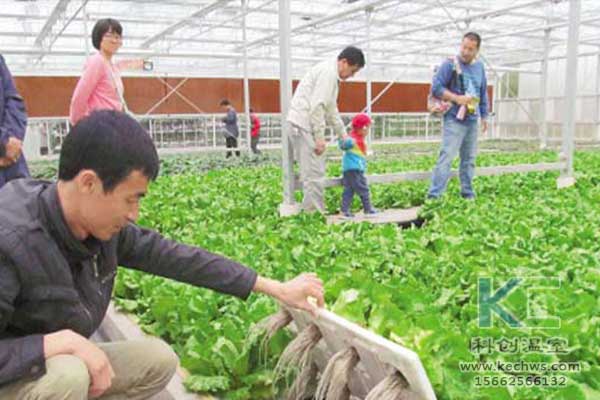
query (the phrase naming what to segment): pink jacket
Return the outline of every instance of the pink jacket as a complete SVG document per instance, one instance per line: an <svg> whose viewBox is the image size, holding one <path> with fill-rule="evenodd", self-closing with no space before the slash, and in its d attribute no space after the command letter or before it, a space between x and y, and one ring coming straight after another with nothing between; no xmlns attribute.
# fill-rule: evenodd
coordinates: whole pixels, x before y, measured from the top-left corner
<svg viewBox="0 0 600 400"><path fill-rule="evenodd" d="M83 73L75 89L71 100L69 117L70 121L73 125L93 111L100 109L109 109L123 111L123 106L120 97L115 86L115 82L122 94L123 92L123 85L118 66L112 65L113 75L110 71L111 67L99 52L87 60Z"/></svg>

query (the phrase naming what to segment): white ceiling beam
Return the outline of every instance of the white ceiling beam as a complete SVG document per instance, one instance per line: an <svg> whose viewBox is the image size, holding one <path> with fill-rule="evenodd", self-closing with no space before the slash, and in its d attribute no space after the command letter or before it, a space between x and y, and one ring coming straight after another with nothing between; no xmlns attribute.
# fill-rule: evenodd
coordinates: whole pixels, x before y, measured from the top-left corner
<svg viewBox="0 0 600 400"><path fill-rule="evenodd" d="M523 3L495 9L458 18L455 19L455 22L459 22L472 21L478 19L500 15L508 11L523 8L529 7L541 4L548 0L536 0L534 1L530 1ZM385 40L386 39L393 36L403 36L417 32L428 31L446 27L449 23L448 18L444 18L442 21L430 24L421 24L420 26L413 29L405 29L392 32L383 35L372 37L371 41ZM358 44L365 43L366 38L354 43Z"/></svg>
<svg viewBox="0 0 600 400"><path fill-rule="evenodd" d="M183 59L187 58L198 59L202 58L223 59L232 59L239 60L243 58L243 54L232 52L175 52L161 53L156 51L144 49L122 49L119 54L126 57L149 57L172 58L178 58ZM25 55L41 55L64 56L80 56L83 54L81 49L65 49L55 50L49 53L41 49L34 49L27 47L12 47L3 49L2 53L8 55L14 54ZM403 67L432 68L436 63L399 61L377 60L373 60L370 64L374 66ZM296 56L291 59L296 62L306 62L315 63L323 60L319 57ZM249 60L278 62L280 58L272 56L265 57L261 56L248 56ZM533 73L537 73L537 71L524 69L510 68L512 70L518 70L522 72ZM503 68L501 65L496 68Z"/></svg>
<svg viewBox="0 0 600 400"><path fill-rule="evenodd" d="M88 2L88 0L82 0L79 8L75 11L71 17L67 19L66 15L66 11L69 4L69 0L59 0L45 24L34 42L34 46L41 47L50 50L57 39L85 6ZM65 20L61 27L57 31L55 28L56 24L61 20ZM41 61L44 56L42 54L35 62L37 63Z"/></svg>
<svg viewBox="0 0 600 400"><path fill-rule="evenodd" d="M513 61L509 61L504 63L506 65L517 65L533 63L542 61L542 57L536 57L534 58L522 59L518 59ZM596 51L589 51L585 52L580 52L577 57L584 57L595 56L600 55L600 52ZM557 56L552 56L547 59L549 60L558 60L565 59L567 55L555 55Z"/></svg>
<svg viewBox="0 0 600 400"><path fill-rule="evenodd" d="M194 22L193 20L203 17L218 9L232 0L217 0L203 7L199 10L193 13L189 16L180 20L175 22L169 26L163 29L150 37L141 44L141 48L148 48L152 44L160 40L166 36L172 34L176 31L189 24Z"/></svg>
<svg viewBox="0 0 600 400"><path fill-rule="evenodd" d="M253 12L257 12L262 10L266 7L278 0L267 0L259 7L251 8L253 9L248 8L244 11L240 9L235 11L241 11L233 17L221 23L217 23L210 27L205 27L205 29L201 31L193 35L195 36L202 36L211 31L218 28L226 27L227 24L235 21L239 19L244 17ZM172 48L183 42L183 41L179 39L175 39L175 43L170 44L168 48ZM239 30L239 24L235 24L237 25L237 30ZM248 29L247 25L245 25L245 29Z"/></svg>
<svg viewBox="0 0 600 400"><path fill-rule="evenodd" d="M58 0L57 4L56 4L51 13L46 20L44 25L38 34L34 42L36 46L42 46L47 41L55 26L61 19L64 19L70 0Z"/></svg>
<svg viewBox="0 0 600 400"><path fill-rule="evenodd" d="M367 8L379 6L394 0L375 0L362 5L351 7L340 12L325 16L316 20L303 24L291 29L291 33L293 34L331 21L343 18L361 11L364 12ZM247 43L247 49L261 44L275 40L279 37L279 33L276 33ZM395 0L401 2L405 2L408 0Z"/></svg>

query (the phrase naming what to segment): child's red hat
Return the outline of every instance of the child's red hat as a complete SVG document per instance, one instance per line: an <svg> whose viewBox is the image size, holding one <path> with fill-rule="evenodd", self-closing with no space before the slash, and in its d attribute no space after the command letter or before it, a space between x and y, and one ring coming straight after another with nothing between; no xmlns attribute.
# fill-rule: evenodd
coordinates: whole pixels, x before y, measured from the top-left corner
<svg viewBox="0 0 600 400"><path fill-rule="evenodd" d="M357 129L360 129L365 127L371 125L372 121L370 117L366 114L364 113L360 113L355 116L352 120L352 126Z"/></svg>

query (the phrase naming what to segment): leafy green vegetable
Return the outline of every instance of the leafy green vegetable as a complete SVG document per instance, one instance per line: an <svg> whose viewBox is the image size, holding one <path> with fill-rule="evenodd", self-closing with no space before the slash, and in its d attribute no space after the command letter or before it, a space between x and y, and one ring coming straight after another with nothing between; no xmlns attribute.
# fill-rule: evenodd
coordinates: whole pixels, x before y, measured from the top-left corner
<svg viewBox="0 0 600 400"><path fill-rule="evenodd" d="M280 168L274 162L240 164L236 167L207 170L197 167L202 161L173 161L173 168L158 179L143 203L140 224L154 228L171 238L219 252L257 269L262 274L284 280L303 272L314 271L326 282L326 301L337 313L419 353L439 400L528 399L599 399L600 383L600 153L582 151L576 155L577 186L562 190L556 190L556 173L538 173L476 178L477 201L466 202L459 198L457 181L450 183L448 195L441 201L426 204L421 214L428 222L420 229L402 230L395 226L375 226L367 224L327 225L321 215L301 215L281 220L277 211L282 199ZM169 340L192 376L186 384L191 390L214 393L228 399L273 399L272 368L292 334L283 332L274 337L266 363L256 342L245 338L252 325L277 309L271 299L253 295L247 302L128 270L120 270L114 296L120 306L136 314L145 330ZM523 320L529 309L561 318L560 329L511 329L495 317L493 329L478 328L478 277L492 277L497 287L511 278L561 278L561 290L540 291L530 296L523 287L514 291L501 303ZM460 362L496 361L513 362L522 360L546 362L580 362L583 371L567 373L567 387L473 387L476 372L459 372ZM537 338L564 337L569 345L567 354L474 354L469 347L469 340L476 337L507 338ZM380 209L423 205L427 181L372 186L374 205ZM369 164L370 173L431 170L436 155L386 154L384 149L381 156ZM556 161L555 152L533 153L484 153L477 159L480 166ZM341 190L336 188L327 190L326 203L329 212L338 210ZM339 160L328 164L328 176L340 174Z"/></svg>

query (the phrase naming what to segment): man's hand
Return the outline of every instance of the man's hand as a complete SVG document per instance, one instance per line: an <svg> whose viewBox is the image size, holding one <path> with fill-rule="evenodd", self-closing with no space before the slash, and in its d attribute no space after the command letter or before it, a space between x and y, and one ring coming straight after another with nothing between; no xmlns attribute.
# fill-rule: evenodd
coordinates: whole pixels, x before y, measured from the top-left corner
<svg viewBox="0 0 600 400"><path fill-rule="evenodd" d="M10 166L14 164L14 161L10 159L7 157L0 157L0 168L5 168Z"/></svg>
<svg viewBox="0 0 600 400"><path fill-rule="evenodd" d="M6 157L14 163L18 160L21 155L22 147L22 141L14 137L10 137L7 142L5 146L6 150Z"/></svg>
<svg viewBox="0 0 600 400"><path fill-rule="evenodd" d="M324 306L324 291L322 281L313 273L304 273L284 283L271 280L266 278L258 277L254 290L260 292L270 295L289 307L300 309L310 312L316 317L318 308ZM316 305L312 304L309 300L309 297L316 299Z"/></svg>
<svg viewBox="0 0 600 400"><path fill-rule="evenodd" d="M320 138L315 140L315 150L314 150L317 155L320 155L324 153L326 149L327 141L326 143L325 139Z"/></svg>
<svg viewBox="0 0 600 400"><path fill-rule="evenodd" d="M76 351L74 355L82 359L88 368L88 372L90 373L91 381L89 392L89 397L94 398L99 397L107 391L112 386L112 380L115 376L115 374L108 358L104 352L89 340L85 339L84 342L79 351Z"/></svg>
<svg viewBox="0 0 600 400"><path fill-rule="evenodd" d="M463 105L465 106L469 104L473 99L472 96L466 95L455 95L453 101L459 105Z"/></svg>
<svg viewBox="0 0 600 400"><path fill-rule="evenodd" d="M317 307L323 307L324 303L324 290L322 281L313 273L304 273L284 283L283 284L283 290L280 300L285 304L291 307L309 311L316 317ZM316 298L316 306L308 301L308 297Z"/></svg>
<svg viewBox="0 0 600 400"><path fill-rule="evenodd" d="M486 133L488 129L488 124L487 120L483 119L481 122L482 133Z"/></svg>
<svg viewBox="0 0 600 400"><path fill-rule="evenodd" d="M79 358L84 362L90 375L91 383L89 391L89 397L94 398L99 397L111 387L112 381L115 375L109 360L105 353L92 342L80 335L70 330L64 330L44 336L44 350L46 359L61 354L70 354Z"/></svg>

